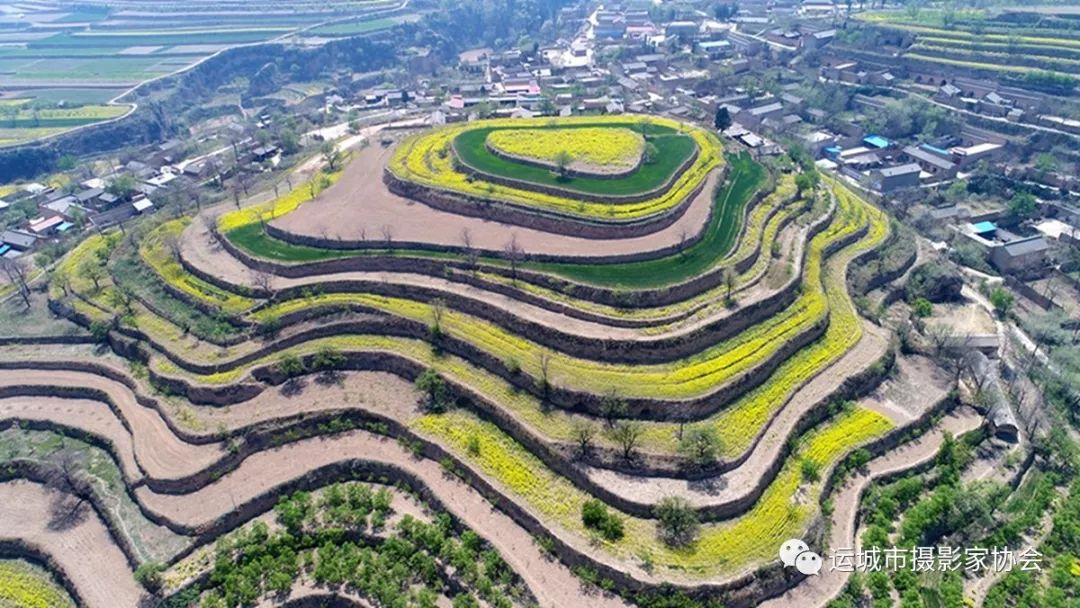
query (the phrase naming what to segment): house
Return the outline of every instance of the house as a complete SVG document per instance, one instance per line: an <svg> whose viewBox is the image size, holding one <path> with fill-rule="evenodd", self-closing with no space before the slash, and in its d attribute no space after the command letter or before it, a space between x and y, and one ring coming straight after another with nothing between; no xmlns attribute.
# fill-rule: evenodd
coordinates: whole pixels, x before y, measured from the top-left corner
<svg viewBox="0 0 1080 608"><path fill-rule="evenodd" d="M892 146L893 142L887 138L883 137L883 136L871 134L863 138L863 143L868 146L875 149L886 149Z"/></svg>
<svg viewBox="0 0 1080 608"><path fill-rule="evenodd" d="M64 223L64 217L58 214L48 216L43 216L30 220L28 226L30 231L37 235L47 235L52 233L60 224Z"/></svg>
<svg viewBox="0 0 1080 608"><path fill-rule="evenodd" d="M141 198L132 202L132 206L136 212L141 214L148 211L153 209L154 205L149 198Z"/></svg>
<svg viewBox="0 0 1080 608"><path fill-rule="evenodd" d="M692 21L672 21L665 28L665 35L670 36L677 36L686 41L690 41L694 39L698 36L701 27L696 23Z"/></svg>
<svg viewBox="0 0 1080 608"><path fill-rule="evenodd" d="M70 209L79 207L76 198L73 196L65 196L45 204L43 207L58 214L67 215Z"/></svg>
<svg viewBox="0 0 1080 608"><path fill-rule="evenodd" d="M787 107L789 112L801 112L805 107L805 100L801 97L786 92L780 94L780 99Z"/></svg>
<svg viewBox="0 0 1080 608"><path fill-rule="evenodd" d="M836 145L835 135L822 131L815 131L806 134L801 137L805 145L812 155L816 157L821 155L824 149Z"/></svg>
<svg viewBox="0 0 1080 608"><path fill-rule="evenodd" d="M739 117L740 121L749 128L753 128L758 126L767 118L780 118L783 114L783 105L779 102L774 102L740 112Z"/></svg>
<svg viewBox="0 0 1080 608"><path fill-rule="evenodd" d="M952 161L921 147L912 146L908 146L902 149L902 155L904 160L917 163L923 171L929 174L935 181L955 178L957 173L958 166Z"/></svg>
<svg viewBox="0 0 1080 608"><path fill-rule="evenodd" d="M19 251L28 251L33 249L38 239L36 235L17 230L5 230L0 235L0 242L7 246L12 250Z"/></svg>
<svg viewBox="0 0 1080 608"><path fill-rule="evenodd" d="M733 52L733 46L731 42L727 40L715 40L702 42L698 44L698 50L711 59L715 60L730 56Z"/></svg>
<svg viewBox="0 0 1080 608"><path fill-rule="evenodd" d="M77 204L82 205L94 204L95 200L105 193L105 190L101 188L91 188L79 192L74 195L75 201Z"/></svg>
<svg viewBox="0 0 1080 608"><path fill-rule="evenodd" d="M1004 150L1003 145L996 143L987 142L965 147L958 146L952 148L948 151L953 155L955 161L961 169L968 168L981 161L991 161L999 157Z"/></svg>
<svg viewBox="0 0 1080 608"><path fill-rule="evenodd" d="M264 145L256 148L252 150L253 160L256 162L261 162L269 160L278 155L282 151L279 147L272 145Z"/></svg>
<svg viewBox="0 0 1080 608"><path fill-rule="evenodd" d="M915 163L907 164L879 169L872 172L871 177L872 188L884 194L891 193L902 189L919 186L921 167Z"/></svg>
<svg viewBox="0 0 1080 608"><path fill-rule="evenodd" d="M1040 234L1023 238L1018 238L992 248L990 252L990 262L1002 273L1022 274L1034 270L1042 269L1046 264L1050 246L1041 234Z"/></svg>

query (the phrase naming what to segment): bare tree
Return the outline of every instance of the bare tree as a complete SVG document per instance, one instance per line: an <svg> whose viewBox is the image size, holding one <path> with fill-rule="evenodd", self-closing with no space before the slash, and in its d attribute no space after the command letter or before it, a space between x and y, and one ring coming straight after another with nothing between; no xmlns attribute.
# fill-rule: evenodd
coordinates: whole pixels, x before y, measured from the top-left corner
<svg viewBox="0 0 1080 608"><path fill-rule="evenodd" d="M687 248L687 244L689 239L689 233L686 228L680 229L679 237L678 250L680 255L684 256Z"/></svg>
<svg viewBox="0 0 1080 608"><path fill-rule="evenodd" d="M241 187L245 196L249 196L249 188L252 177L246 172L237 167L236 172L236 181Z"/></svg>
<svg viewBox="0 0 1080 608"><path fill-rule="evenodd" d="M81 459L73 453L65 453L47 472L45 478L45 486L56 494L50 506L51 512L49 525L54 529L66 529L78 523L81 519L84 508L92 497L92 488L82 470Z"/></svg>
<svg viewBox="0 0 1080 608"><path fill-rule="evenodd" d="M475 271L477 267L478 253L473 247L473 243L471 233L468 228L463 228L461 232L460 237L466 257L466 263L469 268Z"/></svg>
<svg viewBox="0 0 1080 608"><path fill-rule="evenodd" d="M440 298L436 298L431 301L431 305L433 321L430 331L432 338L436 340L441 338L443 330L442 323L446 310L445 301Z"/></svg>
<svg viewBox="0 0 1080 608"><path fill-rule="evenodd" d="M273 301L277 295L273 285L274 275L264 270L251 270L252 280L258 290L266 294L269 300Z"/></svg>
<svg viewBox="0 0 1080 608"><path fill-rule="evenodd" d="M551 357L546 351L540 355L540 364L541 388L544 398L547 399L551 390L550 375L550 367Z"/></svg>
<svg viewBox="0 0 1080 608"><path fill-rule="evenodd" d="M643 428L640 422L623 420L618 422L611 431L612 438L620 445L622 451L622 455L625 460L631 460L643 432Z"/></svg>
<svg viewBox="0 0 1080 608"><path fill-rule="evenodd" d="M726 288L726 294L725 298L728 303L732 303L732 294L735 283L735 275L732 268L725 268L721 270L721 275L722 281Z"/></svg>
<svg viewBox="0 0 1080 608"><path fill-rule="evenodd" d="M326 164L328 169L332 172L336 170L341 159L341 151L331 142L324 142L320 148L320 152Z"/></svg>
<svg viewBox="0 0 1080 608"><path fill-rule="evenodd" d="M523 256L523 250L518 242L516 233L514 233L509 241L504 246L504 253L511 264L511 277L515 282L517 278L517 268Z"/></svg>
<svg viewBox="0 0 1080 608"><path fill-rule="evenodd" d="M31 307L30 298L30 290L26 278L26 272L20 259L0 258L0 265L11 283L15 285L27 308Z"/></svg>
<svg viewBox="0 0 1080 608"><path fill-rule="evenodd" d="M167 251L173 260L179 262L181 258L181 243L179 234L169 233L164 236L163 243Z"/></svg>
<svg viewBox="0 0 1080 608"><path fill-rule="evenodd" d="M592 449L593 440L597 432L596 425L587 420L576 420L573 424L572 433L576 443L578 456L583 457L589 454Z"/></svg>
<svg viewBox="0 0 1080 608"><path fill-rule="evenodd" d="M91 260L88 260L81 265L80 270L85 277L90 279L94 286L95 290L100 290L101 286L100 282L104 277L104 273L102 265Z"/></svg>
<svg viewBox="0 0 1080 608"><path fill-rule="evenodd" d="M381 228L381 233L387 247L391 246L393 239L393 227L388 224L384 224Z"/></svg>

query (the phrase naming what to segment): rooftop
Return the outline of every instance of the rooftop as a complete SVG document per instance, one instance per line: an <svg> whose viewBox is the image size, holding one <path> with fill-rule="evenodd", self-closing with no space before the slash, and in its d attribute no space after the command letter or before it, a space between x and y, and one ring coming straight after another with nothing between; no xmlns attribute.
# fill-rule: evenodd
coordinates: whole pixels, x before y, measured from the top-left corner
<svg viewBox="0 0 1080 608"><path fill-rule="evenodd" d="M891 177L911 174L913 173L917 174L922 170L917 163L909 163L907 164L885 168L880 170L880 174L884 177Z"/></svg>

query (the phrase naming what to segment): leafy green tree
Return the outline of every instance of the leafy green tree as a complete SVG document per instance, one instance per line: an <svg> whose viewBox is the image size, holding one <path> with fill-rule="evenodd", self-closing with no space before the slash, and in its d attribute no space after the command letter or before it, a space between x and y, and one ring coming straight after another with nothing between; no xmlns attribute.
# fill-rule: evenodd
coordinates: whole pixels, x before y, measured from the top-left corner
<svg viewBox="0 0 1080 608"><path fill-rule="evenodd" d="M732 124L732 119L729 111L726 106L721 105L716 111L714 118L714 127L719 131L723 131L729 128Z"/></svg>
<svg viewBox="0 0 1080 608"><path fill-rule="evenodd" d="M277 365L279 372L289 378L294 378L303 374L306 370L304 363L297 355L291 354L287 354L280 359Z"/></svg>
<svg viewBox="0 0 1080 608"><path fill-rule="evenodd" d="M994 288L990 293L989 300L999 315L1004 316L1010 312L1014 304L1014 296L1004 288L999 286Z"/></svg>
<svg viewBox="0 0 1080 608"><path fill-rule="evenodd" d="M316 370L330 371L341 368L346 363L346 356L333 347L325 346L319 349L312 358L312 368Z"/></svg>
<svg viewBox="0 0 1080 608"><path fill-rule="evenodd" d="M134 577L137 582L152 593L156 593L161 590L164 581L162 575L165 568L161 563L154 561L141 563L134 572Z"/></svg>
<svg viewBox="0 0 1080 608"><path fill-rule="evenodd" d="M1038 213L1039 207L1036 198L1030 193L1022 192L1014 195L1009 203L1008 210L1008 214L1014 218L1023 219L1027 219L1033 217Z"/></svg>
<svg viewBox="0 0 1080 608"><path fill-rule="evenodd" d="M120 198L128 198L135 190L137 183L134 177L128 173L114 178L108 185L106 189L109 193Z"/></svg>
<svg viewBox="0 0 1080 608"><path fill-rule="evenodd" d="M582 506L581 515L583 524L588 528L596 531L604 538L609 541L614 542L624 537L624 527L622 519L610 512L604 503L596 499L592 499L585 502Z"/></svg>
<svg viewBox="0 0 1080 608"><path fill-rule="evenodd" d="M710 426L692 428L684 434L679 444L679 451L696 466L705 466L714 462L722 448L722 442L714 427Z"/></svg>
<svg viewBox="0 0 1080 608"><path fill-rule="evenodd" d="M915 316L919 318L926 318L932 315L933 309L932 303L925 298L919 297L912 304L912 311Z"/></svg>
<svg viewBox="0 0 1080 608"><path fill-rule="evenodd" d="M660 500L654 509L654 513L658 521L658 529L662 541L673 547L682 547L692 544L696 539L700 528L700 524L697 513L685 498L678 496L668 496Z"/></svg>
<svg viewBox="0 0 1080 608"><path fill-rule="evenodd" d="M417 377L416 384L417 389L425 394L425 407L432 411L444 411L448 405L450 395L450 391L445 381L439 373L432 368L428 368Z"/></svg>
<svg viewBox="0 0 1080 608"><path fill-rule="evenodd" d="M819 181L819 175L814 171L805 171L796 176L795 181L797 192L796 197L801 198L805 192L806 193L812 191L817 185Z"/></svg>

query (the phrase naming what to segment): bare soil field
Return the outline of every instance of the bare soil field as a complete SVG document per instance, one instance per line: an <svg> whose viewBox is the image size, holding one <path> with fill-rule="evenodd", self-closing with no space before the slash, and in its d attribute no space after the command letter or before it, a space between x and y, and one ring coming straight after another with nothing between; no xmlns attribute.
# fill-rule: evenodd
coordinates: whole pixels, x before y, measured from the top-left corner
<svg viewBox="0 0 1080 608"><path fill-rule="evenodd" d="M144 594L134 581L133 574L124 556L114 543L107 529L92 509L84 509L82 516L60 527L50 519L51 507L56 496L39 484L23 481L0 483L0 537L20 540L34 545L57 561L70 578L89 608L135 607Z"/></svg>
<svg viewBox="0 0 1080 608"><path fill-rule="evenodd" d="M703 187L680 218L668 227L642 237L599 240L562 235L440 211L389 192L382 182L383 169L392 152L392 147L369 146L356 152L342 177L313 201L305 204L292 213L270 221L272 225L294 234L311 237L351 241L366 240L374 243L385 242L384 227L388 228L393 241L424 243L461 247L463 229L469 231L473 248L499 253L515 236L524 253L555 255L586 258L647 252L678 244L687 235L697 235L706 227L720 171L713 171Z"/></svg>

